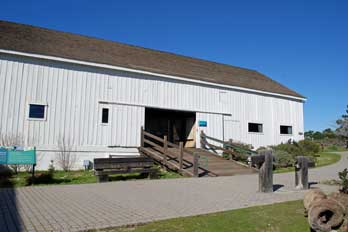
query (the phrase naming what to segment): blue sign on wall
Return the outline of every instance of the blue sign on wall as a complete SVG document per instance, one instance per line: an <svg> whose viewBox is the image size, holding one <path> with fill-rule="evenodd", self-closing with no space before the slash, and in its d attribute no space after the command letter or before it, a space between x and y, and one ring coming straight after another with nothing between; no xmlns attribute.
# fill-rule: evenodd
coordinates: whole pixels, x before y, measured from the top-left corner
<svg viewBox="0 0 348 232"><path fill-rule="evenodd" d="M207 121L199 120L198 125L199 123L199 127L207 127Z"/></svg>

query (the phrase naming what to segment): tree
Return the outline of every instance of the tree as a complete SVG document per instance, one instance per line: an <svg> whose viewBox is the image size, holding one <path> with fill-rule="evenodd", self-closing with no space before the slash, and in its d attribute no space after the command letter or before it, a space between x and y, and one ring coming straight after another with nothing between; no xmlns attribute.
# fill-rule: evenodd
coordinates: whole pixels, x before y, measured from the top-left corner
<svg viewBox="0 0 348 232"><path fill-rule="evenodd" d="M57 162L61 169L62 169L65 171L70 171L74 166L76 162L76 155L74 154L72 154L73 146L72 141L64 136L60 136L58 140L58 151L56 155Z"/></svg>
<svg viewBox="0 0 348 232"><path fill-rule="evenodd" d="M304 133L304 135L305 139L309 140L313 140L313 136L314 132L315 131L311 130Z"/></svg>
<svg viewBox="0 0 348 232"><path fill-rule="evenodd" d="M345 138L348 138L348 106L347 104L346 114L342 115L342 117L336 121L336 123L338 127L336 130L336 134Z"/></svg>
<svg viewBox="0 0 348 232"><path fill-rule="evenodd" d="M326 128L328 129L325 129L322 133L325 138L332 138L330 139L335 138L337 137L335 133L331 128Z"/></svg>
<svg viewBox="0 0 348 232"><path fill-rule="evenodd" d="M324 136L321 132L317 131L313 134L313 139L315 140L319 140L324 139Z"/></svg>

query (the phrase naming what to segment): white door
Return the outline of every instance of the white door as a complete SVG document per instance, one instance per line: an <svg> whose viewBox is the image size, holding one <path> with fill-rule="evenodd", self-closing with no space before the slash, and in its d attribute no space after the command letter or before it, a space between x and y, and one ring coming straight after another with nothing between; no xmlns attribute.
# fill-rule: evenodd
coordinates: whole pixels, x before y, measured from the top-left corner
<svg viewBox="0 0 348 232"><path fill-rule="evenodd" d="M231 139L234 141L240 141L241 139L241 128L240 121L238 120L233 119L233 117L228 115L224 115L223 117L224 133L224 141Z"/></svg>

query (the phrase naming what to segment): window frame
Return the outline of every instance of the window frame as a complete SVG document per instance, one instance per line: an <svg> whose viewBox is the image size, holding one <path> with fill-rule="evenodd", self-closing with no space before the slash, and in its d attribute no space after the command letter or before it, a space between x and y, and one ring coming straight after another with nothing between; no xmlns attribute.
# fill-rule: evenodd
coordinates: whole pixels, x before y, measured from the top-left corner
<svg viewBox="0 0 348 232"><path fill-rule="evenodd" d="M47 103L39 102L30 102L28 103L27 116L27 120L32 121L46 121L47 119L47 111L48 105ZM43 106L44 108L44 117L42 118L36 118L30 117L30 113L31 105L36 105Z"/></svg>
<svg viewBox="0 0 348 232"><path fill-rule="evenodd" d="M283 125L285 124L279 126L279 132L281 136L292 136L294 134L293 130L293 126L291 125ZM280 132L282 132L281 128L283 127L287 127L287 128L291 127L291 133L287 133L285 134Z"/></svg>
<svg viewBox="0 0 348 232"><path fill-rule="evenodd" d="M101 125L106 126L110 124L110 114L111 116L110 111L111 111L109 106L101 105L100 116L100 121ZM104 109L107 109L108 111L108 121L107 123L103 122L103 113Z"/></svg>
<svg viewBox="0 0 348 232"><path fill-rule="evenodd" d="M264 124L259 122L248 122L248 133L255 134L263 134L264 132ZM249 129L249 124L252 124L261 125L261 130L262 128L261 132L257 132L251 131Z"/></svg>

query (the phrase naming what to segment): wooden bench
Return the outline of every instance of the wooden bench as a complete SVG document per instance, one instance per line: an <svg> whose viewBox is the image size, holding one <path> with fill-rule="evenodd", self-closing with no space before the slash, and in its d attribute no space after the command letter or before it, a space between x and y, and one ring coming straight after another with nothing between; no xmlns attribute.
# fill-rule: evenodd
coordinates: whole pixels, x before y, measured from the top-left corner
<svg viewBox="0 0 348 232"><path fill-rule="evenodd" d="M98 182L108 182L108 175L115 174L124 174L135 173L144 174L148 175L151 179L156 177L158 173L158 169L154 167L154 163L152 159L147 157L123 157L121 158L98 158L94 159L94 165L95 173Z"/></svg>

